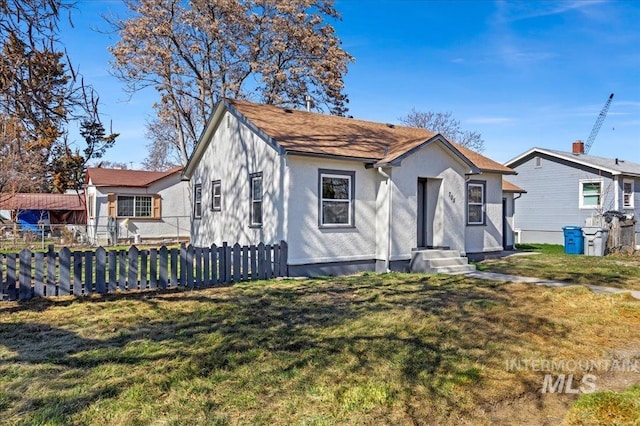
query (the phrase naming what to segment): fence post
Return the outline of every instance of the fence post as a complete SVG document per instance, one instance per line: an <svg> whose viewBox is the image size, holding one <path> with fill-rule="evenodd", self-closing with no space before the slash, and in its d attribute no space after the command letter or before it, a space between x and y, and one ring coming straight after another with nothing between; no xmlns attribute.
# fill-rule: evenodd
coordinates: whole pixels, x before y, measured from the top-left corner
<svg viewBox="0 0 640 426"><path fill-rule="evenodd" d="M45 290L44 286L45 280L45 273L44 252L35 252L34 255L35 264L34 283L34 297L41 297L45 296ZM1 269L1 263L0 266Z"/></svg>
<svg viewBox="0 0 640 426"><path fill-rule="evenodd" d="M19 276L19 300L27 300L31 298L31 258L32 256L30 251L24 248L19 254L20 267Z"/></svg>
<svg viewBox="0 0 640 426"><path fill-rule="evenodd" d="M179 267L180 271L179 272L180 280L179 285L186 287L187 285L187 266L186 268L187 260L187 252L185 243L180 243L180 258Z"/></svg>
<svg viewBox="0 0 640 426"><path fill-rule="evenodd" d="M149 281L148 277L149 269L149 259L150 251L146 250L140 250L139 252L140 258L139 262L140 280L140 289L152 288Z"/></svg>
<svg viewBox="0 0 640 426"><path fill-rule="evenodd" d="M248 248L245 244L242 248L242 281L247 281L249 278L249 265Z"/></svg>
<svg viewBox="0 0 640 426"><path fill-rule="evenodd" d="M219 259L220 269L219 274L221 283L228 283L227 268L227 258L226 254L227 248L227 242L223 242L222 246L219 249Z"/></svg>
<svg viewBox="0 0 640 426"><path fill-rule="evenodd" d="M212 244L210 249L211 263L211 284L216 285L218 281L219 274L218 273L219 269L218 252L218 248L216 244Z"/></svg>
<svg viewBox="0 0 640 426"><path fill-rule="evenodd" d="M238 242L233 245L233 251L232 255L233 259L232 264L233 262L233 282L236 283L240 282L241 272L241 247Z"/></svg>
<svg viewBox="0 0 640 426"><path fill-rule="evenodd" d="M270 244L266 244L268 245L265 245L265 270L266 278L269 279L273 278L272 271L273 273L272 262L272 247Z"/></svg>
<svg viewBox="0 0 640 426"><path fill-rule="evenodd" d="M258 261L257 248L255 245L251 245L249 249L250 251L251 274L251 279L254 280L259 280L258 267L259 262Z"/></svg>
<svg viewBox="0 0 640 426"><path fill-rule="evenodd" d="M111 249L108 253L108 266L109 274L108 293L115 293L117 289L117 252Z"/></svg>
<svg viewBox="0 0 640 426"><path fill-rule="evenodd" d="M4 261L4 255L0 253L0 301L2 301L6 300L6 296L4 280L3 281Z"/></svg>
<svg viewBox="0 0 640 426"><path fill-rule="evenodd" d="M193 251L194 249L195 261L195 287L197 288L202 286L202 249L198 247L198 248L193 247Z"/></svg>
<svg viewBox="0 0 640 426"><path fill-rule="evenodd" d="M265 246L263 242L258 243L258 278L261 279L265 279L266 277L265 253Z"/></svg>
<svg viewBox="0 0 640 426"><path fill-rule="evenodd" d="M16 253L10 253L6 255L7 275L6 283L8 300L12 300L12 301L17 299L16 288L17 277L16 262L17 257Z"/></svg>
<svg viewBox="0 0 640 426"><path fill-rule="evenodd" d="M163 245L159 251L159 269L160 277L158 285L161 289L166 289L168 285L168 251L167 247Z"/></svg>
<svg viewBox="0 0 640 426"><path fill-rule="evenodd" d="M137 247L131 246L128 252L129 267L127 276L128 286L127 286L129 290L135 289L139 289L138 274L138 259L139 253Z"/></svg>
<svg viewBox="0 0 640 426"><path fill-rule="evenodd" d="M284 277L288 277L288 246L285 240L280 240L280 259L279 276Z"/></svg>
<svg viewBox="0 0 640 426"><path fill-rule="evenodd" d="M170 287L175 288L179 285L178 278L178 259L179 249L170 249L170 269L171 267L170 276Z"/></svg>
<svg viewBox="0 0 640 426"><path fill-rule="evenodd" d="M210 265L210 247L204 247L202 248L201 248L203 255L203 285L206 286L210 286L211 284Z"/></svg>
<svg viewBox="0 0 640 426"><path fill-rule="evenodd" d="M46 255L47 259L47 275L46 296L56 296L56 256L53 245L49 245L48 250Z"/></svg>
<svg viewBox="0 0 640 426"><path fill-rule="evenodd" d="M274 244L272 248L273 248L273 276L275 277L279 277L280 275L279 269L280 265L280 247L278 244Z"/></svg>
<svg viewBox="0 0 640 426"><path fill-rule="evenodd" d="M74 275L73 280L73 294L77 296L82 296L82 289L83 285L82 276L82 262L84 255L81 251L73 251L73 271Z"/></svg>
<svg viewBox="0 0 640 426"><path fill-rule="evenodd" d="M84 278L85 286L85 295L90 295L93 290L93 269L94 253L90 251L86 251L85 254L85 266L84 264L85 270Z"/></svg>
<svg viewBox="0 0 640 426"><path fill-rule="evenodd" d="M194 269L193 265L194 257L194 247L190 243L186 250L186 283L185 287L193 288L194 284Z"/></svg>
<svg viewBox="0 0 640 426"><path fill-rule="evenodd" d="M105 249L102 247L98 247L95 252L96 266L96 291L101 294L106 293L106 262L107 258Z"/></svg>
<svg viewBox="0 0 640 426"><path fill-rule="evenodd" d="M119 289L122 291L126 291L127 287L126 286L126 252L123 250L118 251L119 283Z"/></svg>
<svg viewBox="0 0 640 426"><path fill-rule="evenodd" d="M158 286L158 256L157 249L152 249L149 251L150 255L150 268L149 287L152 289L156 289Z"/></svg>
<svg viewBox="0 0 640 426"><path fill-rule="evenodd" d="M70 294L71 284L71 251L66 247L61 249L59 256L60 265L59 296L65 296Z"/></svg>

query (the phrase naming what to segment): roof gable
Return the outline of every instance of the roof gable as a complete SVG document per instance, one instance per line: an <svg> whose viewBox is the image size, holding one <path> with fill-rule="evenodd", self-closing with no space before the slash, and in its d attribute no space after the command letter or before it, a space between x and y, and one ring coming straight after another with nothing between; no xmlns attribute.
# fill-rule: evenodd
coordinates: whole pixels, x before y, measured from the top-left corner
<svg viewBox="0 0 640 426"><path fill-rule="evenodd" d="M99 187L148 187L152 184L160 180L178 173L182 171L182 167L175 167L164 172L120 169L96 168L88 168L86 176L87 182L91 181L92 184Z"/></svg>
<svg viewBox="0 0 640 426"><path fill-rule="evenodd" d="M552 150L535 147L508 161L505 165L511 167L516 167L537 154L541 154L570 162L575 164L592 168L615 175L640 176L640 164L614 158L610 158L595 156L584 154L574 154L570 152Z"/></svg>
<svg viewBox="0 0 640 426"><path fill-rule="evenodd" d="M426 129L372 122L351 118L328 115L253 103L246 101L225 99L215 110L200 139L192 157L185 168L184 176L189 179L225 112L229 111L282 153L319 156L326 156L359 160L379 166L398 166L403 158L438 138L457 156L471 167L473 173L484 171L503 173L515 173L513 170L453 142L448 141L440 135Z"/></svg>
<svg viewBox="0 0 640 426"><path fill-rule="evenodd" d="M19 193L11 194L5 193L0 195L0 209L7 210L38 210L61 211L66 211L71 210L80 211L84 211L84 195L72 194L36 193Z"/></svg>

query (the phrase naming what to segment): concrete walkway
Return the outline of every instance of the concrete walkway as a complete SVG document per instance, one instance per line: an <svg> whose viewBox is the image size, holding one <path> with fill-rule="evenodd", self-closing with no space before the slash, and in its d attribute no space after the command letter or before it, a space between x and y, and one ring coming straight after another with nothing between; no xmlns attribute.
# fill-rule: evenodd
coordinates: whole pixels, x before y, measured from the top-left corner
<svg viewBox="0 0 640 426"><path fill-rule="evenodd" d="M473 278L498 281L506 282L527 283L537 285L552 287L566 287L576 285L582 285L590 289L597 294L607 294L630 293L633 298L640 299L640 291L636 290L630 290L611 287L600 286L584 284L576 284L572 283L549 280L538 278L512 275L479 271L463 274L466 276Z"/></svg>

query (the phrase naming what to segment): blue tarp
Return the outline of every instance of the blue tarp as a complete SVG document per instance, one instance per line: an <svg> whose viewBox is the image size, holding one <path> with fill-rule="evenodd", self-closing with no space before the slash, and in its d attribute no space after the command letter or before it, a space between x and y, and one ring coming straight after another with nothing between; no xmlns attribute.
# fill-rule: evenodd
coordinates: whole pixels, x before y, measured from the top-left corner
<svg viewBox="0 0 640 426"><path fill-rule="evenodd" d="M48 224L49 220L48 211L44 210L21 210L18 214L17 221L21 226L23 230L26 230L34 232L39 232L43 229L38 223L43 223Z"/></svg>

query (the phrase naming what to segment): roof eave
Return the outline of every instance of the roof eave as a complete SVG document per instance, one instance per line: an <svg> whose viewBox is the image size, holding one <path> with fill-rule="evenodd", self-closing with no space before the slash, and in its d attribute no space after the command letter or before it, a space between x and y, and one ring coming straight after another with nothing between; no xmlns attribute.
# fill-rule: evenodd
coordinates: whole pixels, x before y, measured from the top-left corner
<svg viewBox="0 0 640 426"><path fill-rule="evenodd" d="M338 159L342 160L363 162L368 163L375 163L374 166L377 167L378 158L374 158L360 157L339 155L324 153L318 153L302 151L290 150L285 150L285 154L288 155L323 158Z"/></svg>

